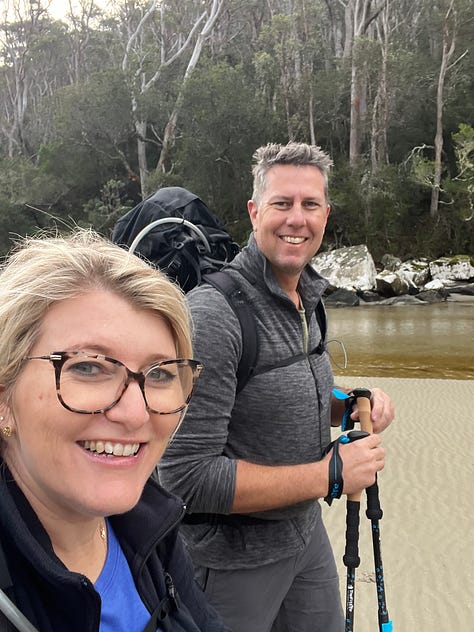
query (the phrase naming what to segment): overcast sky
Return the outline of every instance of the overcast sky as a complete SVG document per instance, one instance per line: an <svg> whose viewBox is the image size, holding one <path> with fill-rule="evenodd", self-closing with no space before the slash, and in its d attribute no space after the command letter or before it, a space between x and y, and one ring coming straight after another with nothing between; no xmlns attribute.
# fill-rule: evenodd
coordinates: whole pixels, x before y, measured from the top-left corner
<svg viewBox="0 0 474 632"><path fill-rule="evenodd" d="M69 0L51 0L49 10L50 13L53 17L58 18L64 17L69 10ZM108 0L95 0L95 4L101 6L106 6ZM79 6L77 0L72 0L73 7Z"/></svg>

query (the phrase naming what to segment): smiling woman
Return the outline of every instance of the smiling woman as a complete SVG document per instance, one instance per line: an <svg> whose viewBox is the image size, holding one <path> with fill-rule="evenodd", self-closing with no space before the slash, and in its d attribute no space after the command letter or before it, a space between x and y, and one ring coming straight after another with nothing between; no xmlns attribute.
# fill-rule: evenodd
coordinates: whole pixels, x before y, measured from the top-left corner
<svg viewBox="0 0 474 632"><path fill-rule="evenodd" d="M182 502L164 491L150 477L186 411L201 365L192 359L188 310L181 291L147 263L89 231L79 230L69 237L27 239L12 253L0 275L0 449L0 543L12 581L4 591L33 625L40 630L139 632L158 629L158 622L177 631L227 630L194 583L192 569L177 533L184 510Z"/></svg>

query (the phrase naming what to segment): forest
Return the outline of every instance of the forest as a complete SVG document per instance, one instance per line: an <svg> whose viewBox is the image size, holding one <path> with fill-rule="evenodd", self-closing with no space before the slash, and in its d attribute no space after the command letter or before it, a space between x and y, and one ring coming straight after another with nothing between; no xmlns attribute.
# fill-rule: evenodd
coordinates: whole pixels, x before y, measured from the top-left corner
<svg viewBox="0 0 474 632"><path fill-rule="evenodd" d="M252 186L250 169L252 154L261 144L294 140L320 145L334 160L330 181L331 212L323 246L326 250L365 242L376 260L387 252L402 258L474 253L474 6L471 0L118 0L98 4L93 0L76 0L59 20L51 14L48 0L2 0L0 21L0 254L6 254L16 236L47 229L69 230L73 225L90 226L108 237L116 220L146 196L162 186L182 186L196 193L223 221L235 240L244 244L250 229L246 208Z"/></svg>

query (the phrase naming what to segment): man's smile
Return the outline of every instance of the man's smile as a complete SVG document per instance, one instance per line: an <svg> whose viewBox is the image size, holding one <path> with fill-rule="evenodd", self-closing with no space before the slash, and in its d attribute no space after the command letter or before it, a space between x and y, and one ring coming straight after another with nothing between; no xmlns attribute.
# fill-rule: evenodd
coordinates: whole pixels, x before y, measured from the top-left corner
<svg viewBox="0 0 474 632"><path fill-rule="evenodd" d="M283 235L279 237L284 241L291 244L300 244L304 242L309 238L306 238L308 237Z"/></svg>

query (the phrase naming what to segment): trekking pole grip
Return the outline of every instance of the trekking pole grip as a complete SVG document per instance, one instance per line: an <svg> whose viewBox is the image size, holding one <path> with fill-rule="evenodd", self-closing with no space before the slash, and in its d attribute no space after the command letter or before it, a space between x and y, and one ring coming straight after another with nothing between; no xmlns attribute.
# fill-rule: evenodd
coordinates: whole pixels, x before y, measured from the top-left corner
<svg viewBox="0 0 474 632"><path fill-rule="evenodd" d="M370 399L371 395L371 391L366 388L357 388L352 391L352 395L356 398L361 429L365 433L372 434L371 409ZM362 492L357 492L357 493L348 495L348 500L358 502L360 502Z"/></svg>
<svg viewBox="0 0 474 632"><path fill-rule="evenodd" d="M366 388L358 388L353 390L353 395L356 399L361 429L369 434L372 434L371 409L371 405L370 401L371 395L371 391Z"/></svg>

